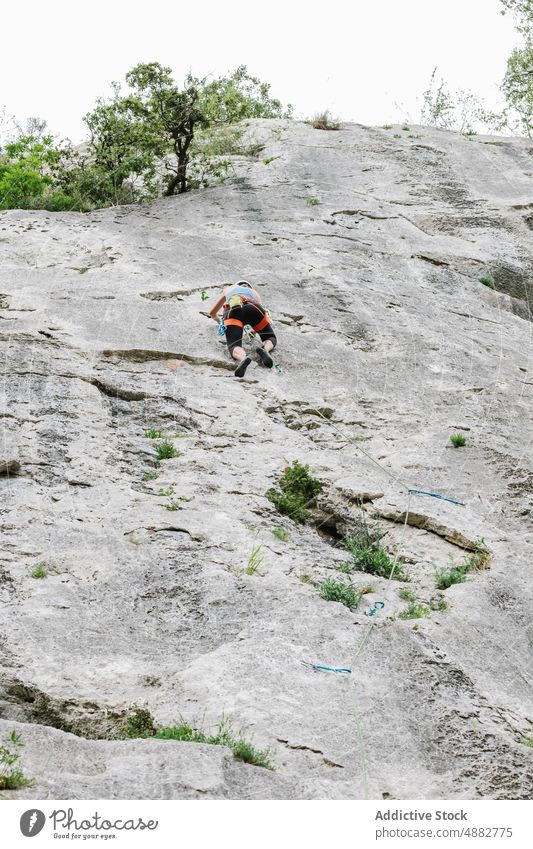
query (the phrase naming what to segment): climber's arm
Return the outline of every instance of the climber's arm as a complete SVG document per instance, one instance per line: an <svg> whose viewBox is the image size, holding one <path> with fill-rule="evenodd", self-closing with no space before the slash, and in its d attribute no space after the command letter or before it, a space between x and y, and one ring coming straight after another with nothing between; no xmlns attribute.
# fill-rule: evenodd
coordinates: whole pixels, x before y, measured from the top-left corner
<svg viewBox="0 0 533 849"><path fill-rule="evenodd" d="M218 313L224 303L225 299L225 294L222 294L215 303L210 312L210 316L219 324L220 320Z"/></svg>

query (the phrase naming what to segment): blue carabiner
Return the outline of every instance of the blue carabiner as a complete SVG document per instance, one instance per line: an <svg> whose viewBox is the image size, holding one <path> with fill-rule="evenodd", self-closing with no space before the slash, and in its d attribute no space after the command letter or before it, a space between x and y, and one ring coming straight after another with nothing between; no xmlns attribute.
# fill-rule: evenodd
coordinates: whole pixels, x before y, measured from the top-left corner
<svg viewBox="0 0 533 849"><path fill-rule="evenodd" d="M377 613L378 609L383 609L385 605L386 604L382 601L376 601L370 610L365 612L365 615L371 617L375 615Z"/></svg>

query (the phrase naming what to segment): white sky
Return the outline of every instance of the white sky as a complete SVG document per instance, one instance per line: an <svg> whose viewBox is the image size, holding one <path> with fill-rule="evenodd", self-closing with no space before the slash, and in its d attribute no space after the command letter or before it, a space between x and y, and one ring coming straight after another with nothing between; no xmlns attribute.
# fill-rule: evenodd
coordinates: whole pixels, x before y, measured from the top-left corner
<svg viewBox="0 0 533 849"><path fill-rule="evenodd" d="M501 17L499 0L329 0L302 2L267 0L261 4L248 0L203 0L187 4L185 0L130 0L97 0L83 4L68 0L27 0L3 5L1 25L4 34L0 56L0 104L22 121L31 114L47 119L49 128L80 142L85 134L82 116L93 106L96 96L108 94L110 80L123 80L125 72L138 62L158 61L173 68L179 82L190 69L196 76L225 73L240 64L272 85L272 94L294 105L296 117L307 117L327 107L343 119L371 125L407 119L415 123L420 113L420 97L435 66L452 88L471 89L485 99L489 107L496 107L507 57L520 40L509 15Z"/></svg>

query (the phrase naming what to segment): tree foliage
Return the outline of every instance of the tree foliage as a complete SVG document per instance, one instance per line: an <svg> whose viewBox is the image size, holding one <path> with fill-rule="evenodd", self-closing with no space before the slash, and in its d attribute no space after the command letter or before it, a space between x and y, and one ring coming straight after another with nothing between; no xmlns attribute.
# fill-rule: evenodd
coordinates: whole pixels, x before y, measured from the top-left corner
<svg viewBox="0 0 533 849"><path fill-rule="evenodd" d="M502 7L502 14L504 15L509 12L514 15L518 31L527 39L531 39L533 31L533 0L500 0Z"/></svg>
<svg viewBox="0 0 533 849"><path fill-rule="evenodd" d="M420 121L423 125L456 131L466 134L474 133L479 128L501 129L505 121L503 116L487 109L480 98L474 93L467 90L451 91L443 79L437 80L437 68L434 68L428 88L422 93L422 107Z"/></svg>
<svg viewBox="0 0 533 849"><path fill-rule="evenodd" d="M503 14L509 12L513 14L517 29L524 38L523 46L514 49L507 62L507 67L502 86L502 91L506 99L511 115L515 116L514 127L528 136L533 135L533 0L501 0Z"/></svg>
<svg viewBox="0 0 533 849"><path fill-rule="evenodd" d="M114 82L110 97L97 99L94 109L84 117L89 133L88 143L77 150L69 143L56 141L46 130L46 123L38 118L29 118L24 128L18 127L14 138L0 148L0 208L25 207L83 211L97 207L129 203L152 198L160 194L173 195L223 179L230 165L230 156L253 154L253 147L244 143L244 130L237 125L245 119L287 117L291 114L270 94L270 86L249 74L245 66L239 66L232 74L212 79L198 79L189 74L181 86L174 81L170 68L154 62L138 64L126 74L126 91ZM0 114L0 129L6 134L10 122Z"/></svg>
<svg viewBox="0 0 533 849"><path fill-rule="evenodd" d="M502 86L502 90L509 106L517 116L515 123L518 129L530 137L533 133L533 43L529 43L522 48L518 48L513 51L507 62L507 67Z"/></svg>

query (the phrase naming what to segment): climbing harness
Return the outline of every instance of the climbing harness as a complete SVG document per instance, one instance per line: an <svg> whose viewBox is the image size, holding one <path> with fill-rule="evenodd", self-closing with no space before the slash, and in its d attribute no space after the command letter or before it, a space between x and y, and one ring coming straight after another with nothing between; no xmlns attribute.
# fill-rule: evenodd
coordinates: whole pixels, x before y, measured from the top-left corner
<svg viewBox="0 0 533 849"><path fill-rule="evenodd" d="M302 661L303 665L304 665L319 671L325 671L337 673L342 673L351 674L352 670L348 668L335 667L331 667L306 661Z"/></svg>
<svg viewBox="0 0 533 849"><path fill-rule="evenodd" d="M386 604L382 601L376 601L370 610L365 612L365 615L371 617L375 615L379 609L383 609L385 605Z"/></svg>

